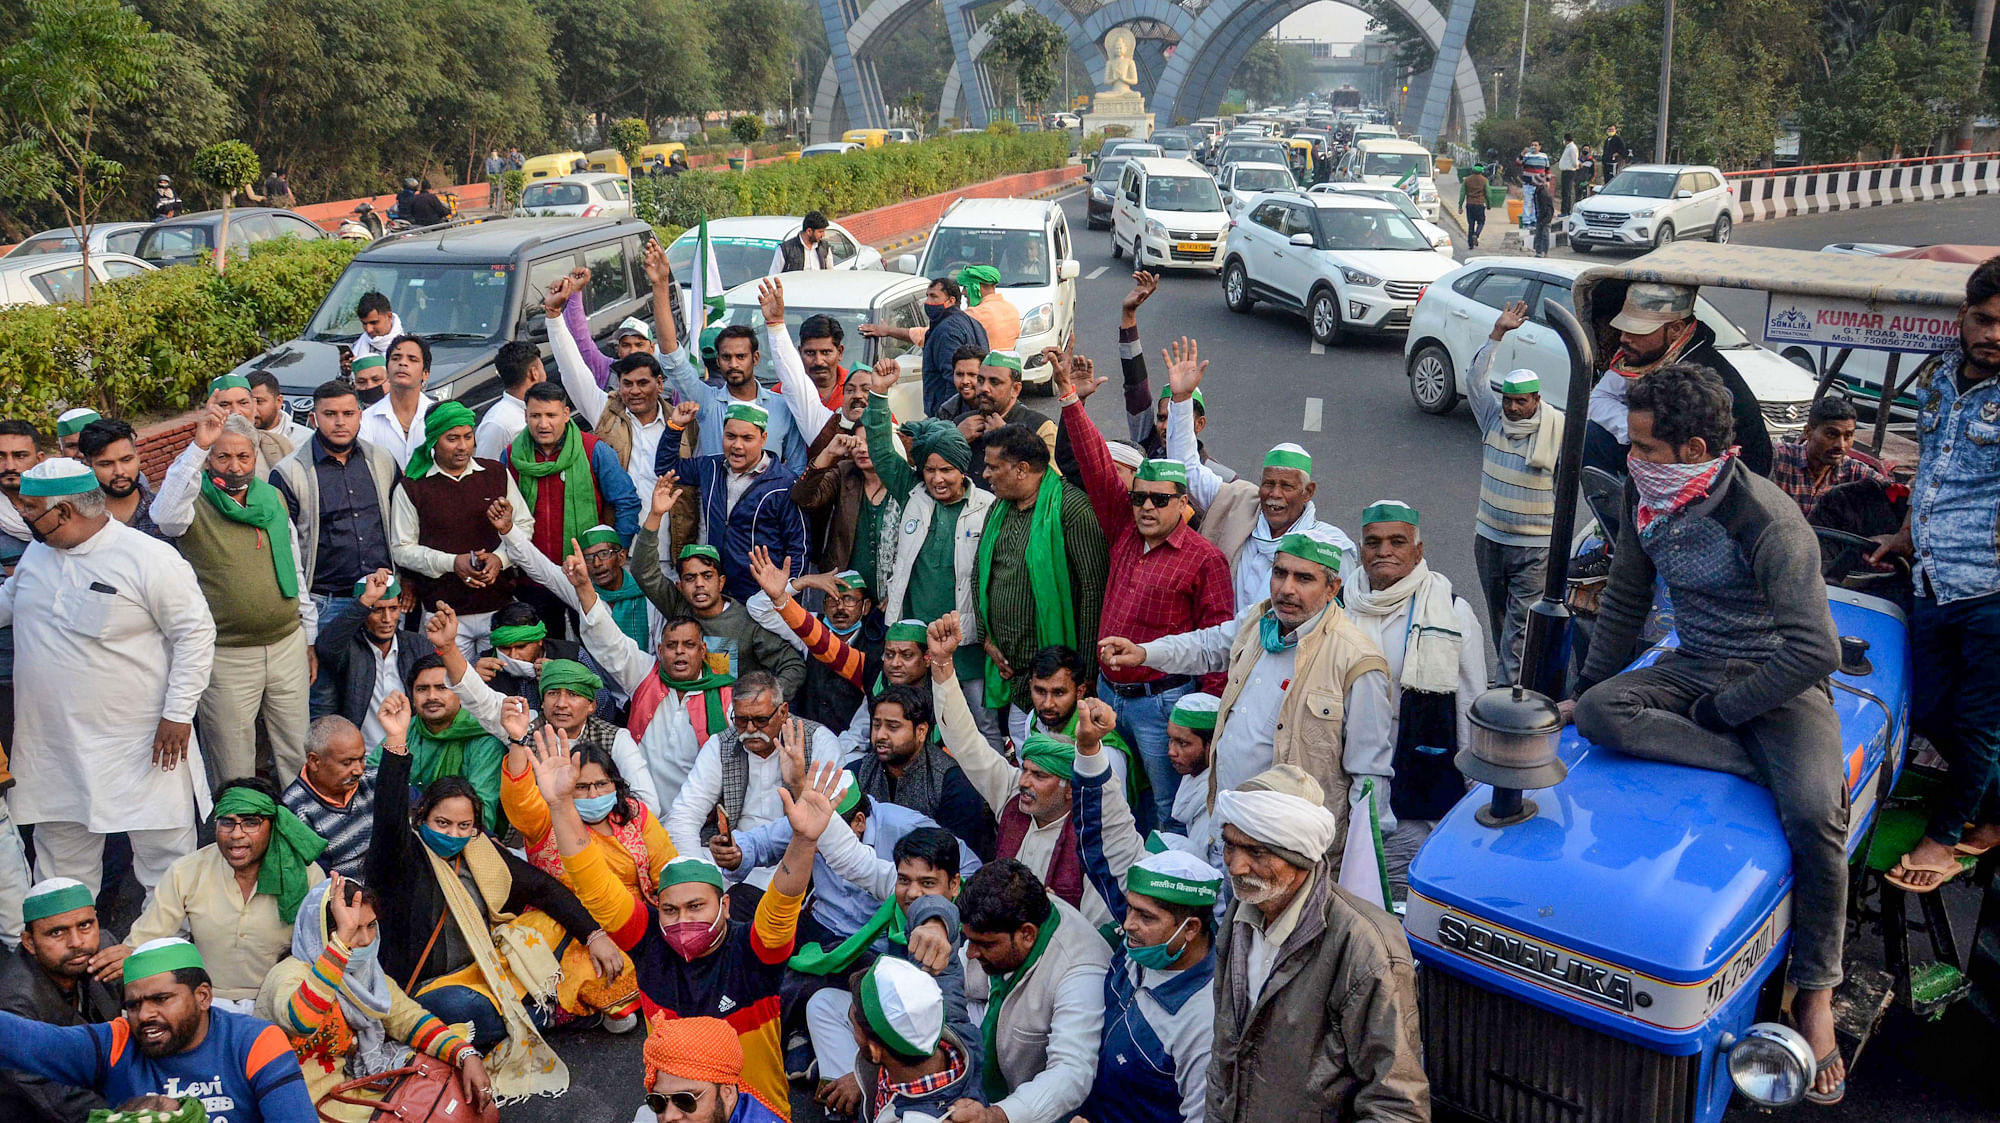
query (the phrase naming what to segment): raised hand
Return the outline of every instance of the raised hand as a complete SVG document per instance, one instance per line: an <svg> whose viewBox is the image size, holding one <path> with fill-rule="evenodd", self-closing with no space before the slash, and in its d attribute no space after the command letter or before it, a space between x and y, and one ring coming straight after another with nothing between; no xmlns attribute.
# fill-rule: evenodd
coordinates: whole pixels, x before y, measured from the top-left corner
<svg viewBox="0 0 2000 1123"><path fill-rule="evenodd" d="M1510 303L1500 312L1488 338L1496 342L1502 339L1507 333L1520 327L1528 320L1530 313L1529 307L1525 301L1515 301Z"/></svg>
<svg viewBox="0 0 2000 1123"><path fill-rule="evenodd" d="M564 276L549 284L543 304L545 314L548 318L553 319L560 317L575 287L570 277Z"/></svg>
<svg viewBox="0 0 2000 1123"><path fill-rule="evenodd" d="M412 712L408 697L399 691L388 695L377 709L377 717L385 732L385 750L396 755L407 755L407 735L412 719Z"/></svg>
<svg viewBox="0 0 2000 1123"><path fill-rule="evenodd" d="M673 274L664 249L657 239L649 239L643 255L643 269L653 288L657 289L673 281Z"/></svg>
<svg viewBox="0 0 2000 1123"><path fill-rule="evenodd" d="M877 361L871 369L872 380L870 386L871 392L887 396L901 379L902 369L899 363L893 358L884 358Z"/></svg>
<svg viewBox="0 0 2000 1123"><path fill-rule="evenodd" d="M1060 399L1068 397L1071 392L1071 362L1073 355L1071 348L1045 347L1042 354L1050 370L1050 385L1054 396Z"/></svg>
<svg viewBox="0 0 2000 1123"><path fill-rule="evenodd" d="M963 643L963 629L959 615L955 610L944 614L927 626L927 644L933 668L943 665L949 667L957 648Z"/></svg>
<svg viewBox="0 0 2000 1123"><path fill-rule="evenodd" d="M579 767L572 753L567 735L545 724L535 735L530 751L530 765L533 769L537 786L547 804L555 806L573 801Z"/></svg>
<svg viewBox="0 0 2000 1123"><path fill-rule="evenodd" d="M1145 648L1124 637L1113 636L1100 638L1098 646L1099 661L1102 666L1112 669L1129 669L1143 666L1146 655Z"/></svg>
<svg viewBox="0 0 2000 1123"><path fill-rule="evenodd" d="M362 606L369 609L377 607L386 597L387 589L394 576L388 568L379 568L364 578L364 588L359 600Z"/></svg>
<svg viewBox="0 0 2000 1123"><path fill-rule="evenodd" d="M1162 351L1162 358L1167 362L1169 385L1173 394L1177 398L1190 394L1201 385L1208 363L1199 359L1197 342L1184 336L1172 344L1170 348Z"/></svg>
<svg viewBox="0 0 2000 1123"><path fill-rule="evenodd" d="M758 289L758 302L766 325L774 327L784 324L785 307L782 281L774 276L760 281Z"/></svg>
<svg viewBox="0 0 2000 1123"><path fill-rule="evenodd" d="M669 515L679 500L682 490L674 473L670 472L657 478L651 497L650 513L654 516L663 518Z"/></svg>
<svg viewBox="0 0 2000 1123"><path fill-rule="evenodd" d="M573 538L570 551L563 560L562 567L565 576L573 587L580 592L591 586L592 582L587 562L584 557L578 540Z"/></svg>
<svg viewBox="0 0 2000 1123"><path fill-rule="evenodd" d="M1077 703L1075 734L1079 752L1088 755L1095 753L1099 748L1104 737L1110 734L1116 726L1117 715L1109 704L1099 698L1084 698Z"/></svg>
<svg viewBox="0 0 2000 1123"><path fill-rule="evenodd" d="M786 557L782 567L773 563L767 546L753 546L748 559L751 575L775 607L781 605L790 599L789 584L790 560Z"/></svg>
<svg viewBox="0 0 2000 1123"><path fill-rule="evenodd" d="M1071 362L1071 390L1080 401L1086 401L1107 381L1109 377L1094 375L1094 363L1087 356L1073 355Z"/></svg>
<svg viewBox="0 0 2000 1123"><path fill-rule="evenodd" d="M690 399L676 405L669 420L670 427L677 430L683 430L695 422L699 415L700 409L699 403Z"/></svg>
<svg viewBox="0 0 2000 1123"><path fill-rule="evenodd" d="M799 790L808 772L806 745L807 740L802 721L793 718L784 721L780 727L777 738L777 749L781 771L781 786L791 790Z"/></svg>
<svg viewBox="0 0 2000 1123"><path fill-rule="evenodd" d="M797 797L793 797L788 789L780 787L780 797L788 820L792 825L794 837L816 843L833 818L834 801L848 775L836 762L824 761L813 766L809 779Z"/></svg>
<svg viewBox="0 0 2000 1123"><path fill-rule="evenodd" d="M331 874L327 891L327 906L335 936L351 951L373 944L378 936L374 933L365 932L360 914L361 906L358 899L352 902L347 900L349 880L336 870Z"/></svg>
<svg viewBox="0 0 2000 1123"><path fill-rule="evenodd" d="M1143 270L1137 270L1132 274L1133 288L1121 301L1121 311L1126 314L1135 314L1141 305L1153 295L1157 288L1158 280L1157 274Z"/></svg>
<svg viewBox="0 0 2000 1123"><path fill-rule="evenodd" d="M527 700L518 696L510 696L503 700L501 708L501 724L510 739L517 742L527 737L532 724L532 717Z"/></svg>
<svg viewBox="0 0 2000 1123"><path fill-rule="evenodd" d="M197 418L193 444L205 450L211 448L224 432L229 411L214 399L212 394L209 400Z"/></svg>
<svg viewBox="0 0 2000 1123"><path fill-rule="evenodd" d="M510 501L503 495L491 501L486 510L486 517L496 532L504 536L511 531L515 524L513 508Z"/></svg>
<svg viewBox="0 0 2000 1123"><path fill-rule="evenodd" d="M447 604L440 600L431 616L425 621L424 628L426 637L437 649L455 645L458 631L458 621L455 611Z"/></svg>

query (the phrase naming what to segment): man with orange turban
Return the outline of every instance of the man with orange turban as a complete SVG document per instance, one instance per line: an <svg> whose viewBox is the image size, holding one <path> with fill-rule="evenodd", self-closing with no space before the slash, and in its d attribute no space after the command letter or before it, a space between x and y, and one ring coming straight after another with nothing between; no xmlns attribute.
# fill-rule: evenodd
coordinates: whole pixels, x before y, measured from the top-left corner
<svg viewBox="0 0 2000 1123"><path fill-rule="evenodd" d="M644 1050L646 1101L633 1123L783 1123L784 1114L771 1108L750 1088L741 1083L744 1055L737 1031L720 1018L705 1017L672 1019L656 1014Z"/></svg>

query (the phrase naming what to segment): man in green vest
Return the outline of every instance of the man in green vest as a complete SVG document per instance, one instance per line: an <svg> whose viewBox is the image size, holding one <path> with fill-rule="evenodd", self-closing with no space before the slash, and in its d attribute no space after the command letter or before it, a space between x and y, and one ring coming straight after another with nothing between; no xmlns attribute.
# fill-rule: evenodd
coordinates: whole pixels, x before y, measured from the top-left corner
<svg viewBox="0 0 2000 1123"><path fill-rule="evenodd" d="M311 645L316 637L316 607L306 588L286 503L258 469L258 434L251 420L225 407L225 394L249 395L245 379L228 374L212 381L210 402L198 420L193 440L167 471L150 512L161 532L176 542L198 578L217 629L213 671L197 711L210 784L257 773L258 732L269 745L280 788L291 783L303 767L310 684L318 669Z"/></svg>

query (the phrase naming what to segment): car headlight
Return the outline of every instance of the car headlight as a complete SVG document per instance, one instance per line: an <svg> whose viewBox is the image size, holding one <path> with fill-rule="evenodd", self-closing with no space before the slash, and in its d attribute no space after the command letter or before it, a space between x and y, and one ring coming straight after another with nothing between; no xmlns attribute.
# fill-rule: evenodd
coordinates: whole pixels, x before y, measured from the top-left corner
<svg viewBox="0 0 2000 1123"><path fill-rule="evenodd" d="M1778 1023L1765 1022L1751 1025L1741 1038L1731 1040L1725 1036L1720 1045L1727 1051L1727 1071L1736 1090L1757 1105L1764 1107L1785 1107L1801 1102L1812 1081L1816 1062L1811 1048L1803 1036L1791 1027Z"/></svg>
<svg viewBox="0 0 2000 1123"><path fill-rule="evenodd" d="M1637 218L1650 218L1655 212L1655 208L1647 208L1631 212L1630 217Z"/></svg>
<svg viewBox="0 0 2000 1123"><path fill-rule="evenodd" d="M1381 282L1379 278L1359 270L1343 266L1341 269L1341 273L1346 282L1352 285L1366 287L1380 286Z"/></svg>
<svg viewBox="0 0 2000 1123"><path fill-rule="evenodd" d="M1163 224L1156 220L1149 219L1145 224L1144 231L1147 236L1159 239L1164 241L1167 237L1167 231Z"/></svg>
<svg viewBox="0 0 2000 1123"><path fill-rule="evenodd" d="M1052 329L1055 311L1054 303L1045 303L1032 309L1022 316L1021 335L1036 335L1045 333Z"/></svg>

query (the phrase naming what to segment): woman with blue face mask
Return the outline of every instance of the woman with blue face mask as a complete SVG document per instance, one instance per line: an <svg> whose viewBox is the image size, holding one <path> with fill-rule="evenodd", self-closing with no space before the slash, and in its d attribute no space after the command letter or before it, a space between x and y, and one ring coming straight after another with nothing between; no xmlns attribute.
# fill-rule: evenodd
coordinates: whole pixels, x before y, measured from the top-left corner
<svg viewBox="0 0 2000 1123"><path fill-rule="evenodd" d="M336 874L307 892L296 919L289 958L282 960L267 976L256 1000L255 1013L283 1029L302 1061L309 1096L317 1103L338 1084L411 1064L416 1053L432 1058L453 1071L461 1091L476 1110L491 1101L490 1080L478 1051L458 1033L409 997L381 968L377 894L359 883ZM363 1121L372 1118L373 1109L329 1102L322 1105L333 1119Z"/></svg>

